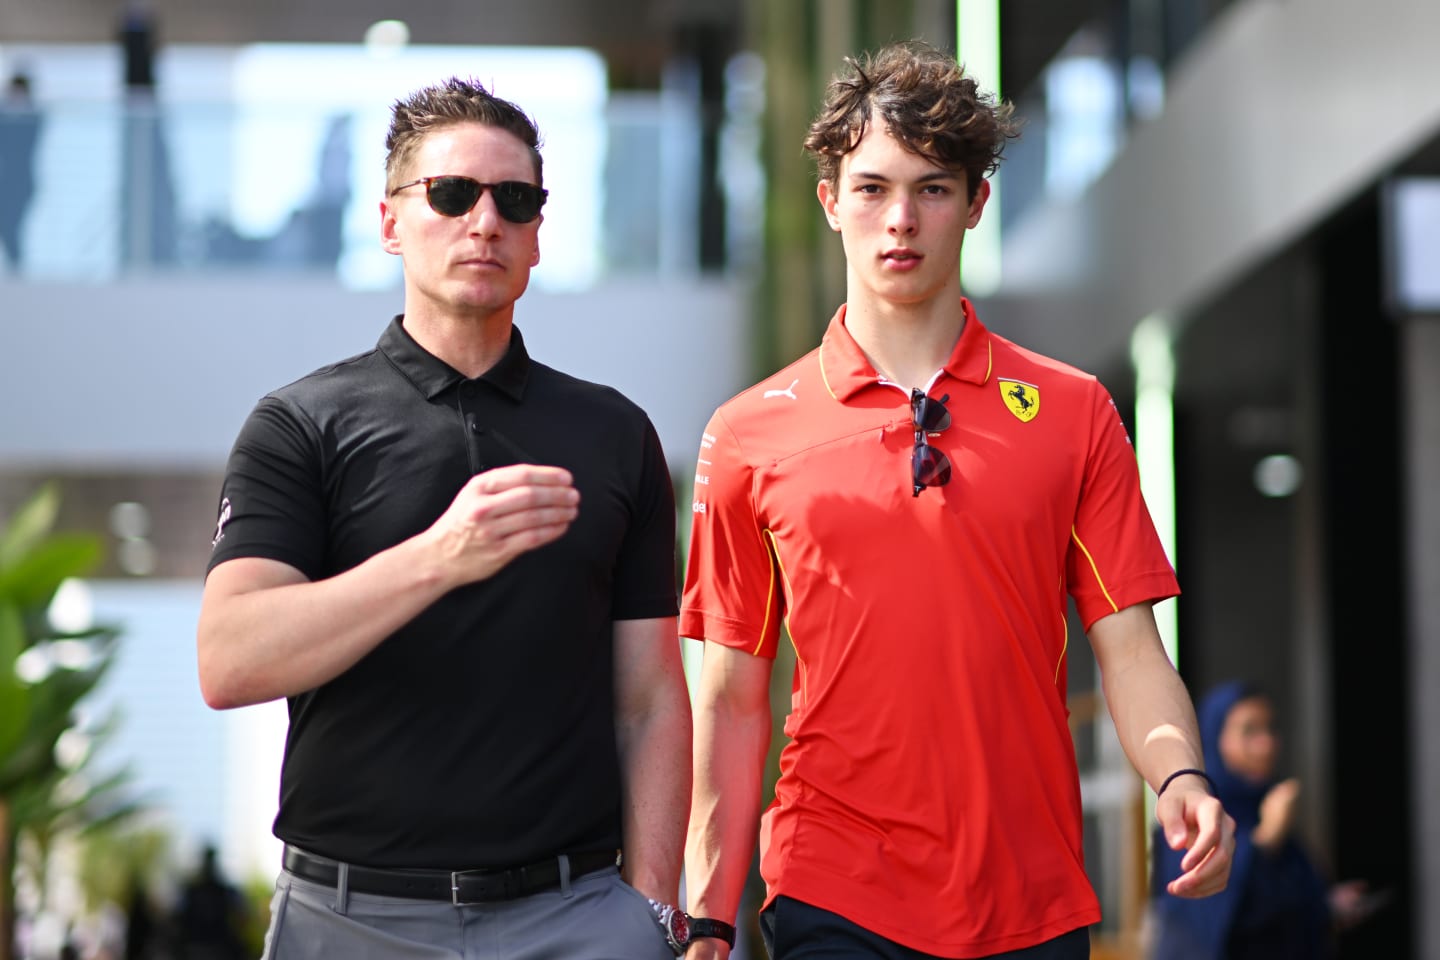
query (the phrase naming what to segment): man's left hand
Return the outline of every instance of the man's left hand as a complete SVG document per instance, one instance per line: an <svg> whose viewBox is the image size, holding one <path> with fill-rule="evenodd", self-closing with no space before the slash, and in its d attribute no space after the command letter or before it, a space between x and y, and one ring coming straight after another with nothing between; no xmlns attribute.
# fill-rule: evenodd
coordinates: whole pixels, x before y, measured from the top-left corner
<svg viewBox="0 0 1440 960"><path fill-rule="evenodd" d="M1219 800L1211 795L1198 778L1186 778L1173 783L1156 803L1156 815L1167 843L1174 850L1188 850L1181 861L1182 874L1167 885L1166 890L1176 897L1197 898L1212 895L1224 889L1228 881L1235 848L1235 822L1224 810Z"/></svg>

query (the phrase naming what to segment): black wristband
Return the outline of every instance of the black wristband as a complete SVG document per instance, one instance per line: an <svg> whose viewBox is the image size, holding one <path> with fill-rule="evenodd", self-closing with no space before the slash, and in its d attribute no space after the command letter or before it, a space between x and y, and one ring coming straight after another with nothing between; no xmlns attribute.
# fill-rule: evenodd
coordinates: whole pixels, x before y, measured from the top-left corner
<svg viewBox="0 0 1440 960"><path fill-rule="evenodd" d="M733 949L736 938L736 930L734 926L728 923L714 919L698 917L689 917L689 935L692 942L696 938L706 937L720 939Z"/></svg>
<svg viewBox="0 0 1440 960"><path fill-rule="evenodd" d="M1156 792L1157 799L1161 796L1173 780L1184 775L1193 775L1202 778L1207 784L1209 792L1213 796L1217 795L1216 785L1210 776L1203 770L1192 768L1183 768L1172 773L1166 777Z"/></svg>

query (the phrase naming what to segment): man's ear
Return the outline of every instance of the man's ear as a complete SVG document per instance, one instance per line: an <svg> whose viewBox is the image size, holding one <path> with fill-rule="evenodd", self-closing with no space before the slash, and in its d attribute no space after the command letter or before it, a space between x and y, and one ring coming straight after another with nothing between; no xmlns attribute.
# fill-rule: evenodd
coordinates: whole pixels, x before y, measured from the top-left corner
<svg viewBox="0 0 1440 960"><path fill-rule="evenodd" d="M402 252L400 239L397 232L395 215L387 199L381 199L379 206L381 217L381 223L380 227L382 248L388 253L399 256Z"/></svg>
<svg viewBox="0 0 1440 960"><path fill-rule="evenodd" d="M838 198L838 191L835 185L828 180L822 178L817 185L817 197L824 211L828 222L832 230L839 232L840 226L836 209Z"/></svg>
<svg viewBox="0 0 1440 960"><path fill-rule="evenodd" d="M971 201L967 221L967 229L971 229L977 226L980 221L984 208L991 194L991 185L989 179L981 179L977 187L974 197Z"/></svg>
<svg viewBox="0 0 1440 960"><path fill-rule="evenodd" d="M538 237L538 229L539 225L543 224L544 215L540 214L537 226L537 233L534 240L534 248L529 266L534 267L538 265L540 261L540 251Z"/></svg>

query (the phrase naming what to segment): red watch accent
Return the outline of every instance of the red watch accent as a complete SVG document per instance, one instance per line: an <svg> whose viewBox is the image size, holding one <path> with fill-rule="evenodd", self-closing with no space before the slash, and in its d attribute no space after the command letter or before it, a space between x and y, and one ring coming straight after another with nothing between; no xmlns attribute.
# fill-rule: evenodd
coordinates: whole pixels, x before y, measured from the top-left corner
<svg viewBox="0 0 1440 960"><path fill-rule="evenodd" d="M692 917L676 907L649 898L649 903L672 951L679 957L684 954L690 944L697 938L713 938L720 939L733 948L736 937L735 927L728 923L708 918Z"/></svg>

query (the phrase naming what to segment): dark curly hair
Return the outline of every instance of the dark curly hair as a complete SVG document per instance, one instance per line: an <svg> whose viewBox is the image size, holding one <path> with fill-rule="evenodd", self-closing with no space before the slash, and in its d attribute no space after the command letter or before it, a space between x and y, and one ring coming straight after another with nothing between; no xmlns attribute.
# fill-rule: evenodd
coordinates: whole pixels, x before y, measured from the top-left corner
<svg viewBox="0 0 1440 960"><path fill-rule="evenodd" d="M983 92L952 57L921 41L909 41L889 45L859 59L847 57L843 68L830 83L822 109L810 127L803 146L815 157L820 179L835 183L842 158L857 146L871 122L877 118L906 149L948 170L964 171L972 200L982 178L997 169L1006 141L1018 135L1018 124L1013 118L1013 106Z"/></svg>
<svg viewBox="0 0 1440 960"><path fill-rule="evenodd" d="M494 96L475 80L452 77L440 83L424 88L395 103L392 108L392 120L386 139L387 193L394 188L426 135L440 129L462 123L477 123L498 128L512 134L528 147L532 157L537 184L543 185L539 130L534 121L513 103Z"/></svg>

